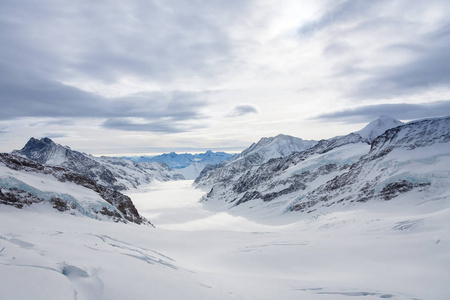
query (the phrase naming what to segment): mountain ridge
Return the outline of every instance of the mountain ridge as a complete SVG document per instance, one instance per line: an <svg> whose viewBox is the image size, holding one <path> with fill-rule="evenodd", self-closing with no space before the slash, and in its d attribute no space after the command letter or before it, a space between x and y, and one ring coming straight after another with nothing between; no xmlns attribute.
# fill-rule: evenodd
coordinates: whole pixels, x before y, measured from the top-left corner
<svg viewBox="0 0 450 300"><path fill-rule="evenodd" d="M24 157L12 154L0 153L0 203L20 208L39 203L50 203L53 208L61 212L77 213L95 219L110 219L116 222L143 224L152 224L140 215L130 198L113 189L98 184L91 179L73 171L61 167L44 165Z"/></svg>
<svg viewBox="0 0 450 300"><path fill-rule="evenodd" d="M23 156L27 158L42 164L52 166L59 166L80 173L101 185L117 190L126 190L156 180L164 181L167 180L177 180L185 178L180 174L178 174L166 165L161 163L144 163L138 164L131 161L119 158L105 157L95 157L88 154L73 150L69 147L57 144L49 138L36 139L32 137L21 150L14 150L12 154Z"/></svg>
<svg viewBox="0 0 450 300"><path fill-rule="evenodd" d="M227 166L216 166L213 172L223 176L213 182L208 193L202 199L203 203L212 209L236 211L242 214L257 210L272 211L278 215L291 211L311 212L317 206L346 205L356 202L364 202L374 199L390 200L404 193L425 193L429 189L437 189L444 183L429 179L430 175L422 170L435 169L442 177L441 181L449 183L449 175L444 171L450 156L447 144L450 140L450 117L420 120L397 126L386 131L371 142L356 133L320 141L313 147L284 157L272 159L258 166L252 166L237 170L238 174L222 175ZM444 168L434 163L436 159L433 155L437 155L442 161ZM198 187L202 187L202 180L209 180L204 174L196 183ZM417 170L411 166L416 164L420 166ZM429 149L429 154L420 149ZM401 165L394 162L401 161Z"/></svg>

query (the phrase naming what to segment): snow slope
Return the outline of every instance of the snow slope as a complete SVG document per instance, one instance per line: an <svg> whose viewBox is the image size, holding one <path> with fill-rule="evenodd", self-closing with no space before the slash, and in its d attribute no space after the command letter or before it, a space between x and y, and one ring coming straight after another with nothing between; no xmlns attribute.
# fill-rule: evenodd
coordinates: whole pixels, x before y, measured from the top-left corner
<svg viewBox="0 0 450 300"><path fill-rule="evenodd" d="M253 144L248 148L236 155L231 158L230 161L234 161L239 160L244 158L253 161L255 165L264 163L273 158L277 158L289 155L290 154L308 149L317 144L317 141L311 140L304 140L300 138L294 137L287 135L280 134L276 136L268 138L261 138L258 142Z"/></svg>
<svg viewBox="0 0 450 300"><path fill-rule="evenodd" d="M249 170L266 162L272 159L282 157L296 152L303 151L314 146L318 143L313 140L309 141L294 137L280 134L279 136L268 138L261 138L259 142L253 144L239 154L234 155L229 161L225 161L218 165L208 166L199 174L194 183L197 187L205 189L210 189L214 184L237 180L240 176Z"/></svg>
<svg viewBox="0 0 450 300"><path fill-rule="evenodd" d="M185 179L189 180L193 180L196 179L207 165L208 164L195 162L183 168L177 169L176 170L179 174L183 175Z"/></svg>
<svg viewBox="0 0 450 300"><path fill-rule="evenodd" d="M358 134L365 139L370 143L377 137L382 134L386 131L392 128L394 128L404 124L404 123L398 120L388 116L381 116L377 119L369 123L369 124L359 131L358 131L354 133Z"/></svg>
<svg viewBox="0 0 450 300"><path fill-rule="evenodd" d="M449 296L450 264L450 214L448 198L424 202L417 198L403 194L389 202L368 202L329 211L322 207L312 214L302 214L294 221L283 220L283 225L270 225L262 218L255 222L242 217L205 211L197 201L200 191L190 188L191 182L178 181L152 184L139 190L130 191L129 195L144 215L154 217L156 228L119 223L101 222L81 216L72 216L57 212L44 206L33 206L20 209L0 205L0 298L5 300L28 299L94 299L98 300L147 299L229 299L262 300L285 299L337 300L358 299L364 300L383 299L411 300L416 299L446 300Z"/></svg>

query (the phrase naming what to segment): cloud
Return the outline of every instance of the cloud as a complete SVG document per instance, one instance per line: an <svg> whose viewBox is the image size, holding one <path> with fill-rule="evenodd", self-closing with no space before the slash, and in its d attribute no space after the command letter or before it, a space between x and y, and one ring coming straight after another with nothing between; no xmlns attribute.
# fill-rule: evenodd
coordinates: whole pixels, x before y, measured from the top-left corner
<svg viewBox="0 0 450 300"><path fill-rule="evenodd" d="M441 88L450 88L450 62L448 58L450 51L450 23L446 17L450 7L449 1L432 0L428 2L414 1L389 1L385 0L375 1L345 0L347 1L332 1L322 11L318 18L302 25L298 30L299 36L307 41L321 42L323 46L322 57L326 61L331 73L328 78L339 84L342 95L355 101L362 99L380 100L415 94Z"/></svg>
<svg viewBox="0 0 450 300"><path fill-rule="evenodd" d="M382 115L387 115L398 119L405 120L421 119L421 118L445 116L450 115L450 101L439 101L430 103L414 104L403 103L397 104L384 104L363 106L319 115L315 119L330 121L338 121L348 123L360 123L372 121Z"/></svg>
<svg viewBox="0 0 450 300"><path fill-rule="evenodd" d="M237 117L246 115L251 114L258 114L259 112L256 106L251 104L240 104L236 106L227 114L227 117Z"/></svg>
<svg viewBox="0 0 450 300"><path fill-rule="evenodd" d="M417 53L416 58L411 61L394 66L389 66L382 68L376 68L371 71L368 78L358 85L358 88L353 91L353 95L360 98L388 98L400 95L411 94L435 87L450 87L450 61L447 54L450 53L450 32L447 32L445 37L434 38L428 37L424 39L429 41L427 46L423 46L421 50L412 44L410 47L401 46L411 49Z"/></svg>
<svg viewBox="0 0 450 300"><path fill-rule="evenodd" d="M42 135L43 137L47 137L52 139L57 138L63 138L71 136L65 133L51 132L47 132Z"/></svg>
<svg viewBox="0 0 450 300"><path fill-rule="evenodd" d="M78 1L69 5L45 1L37 5L33 0L25 0L20 2L0 2L0 44L9 46L0 48L0 121L30 117L45 118L47 123L87 118L100 120L105 128L159 132L179 132L192 127L182 125L187 121L204 119L203 108L209 104L206 91L195 86L196 82L209 82L219 78L233 66L235 58L227 25L248 12L249 2L234 0L207 1L200 3L191 3L181 0L167 2L138 0L127 0L113 5L103 2ZM106 97L96 92L99 85L106 89L115 84L120 88L123 82L143 83L151 88L151 92L138 93L122 92L120 97ZM142 118L142 124L128 123L128 118Z"/></svg>
<svg viewBox="0 0 450 300"><path fill-rule="evenodd" d="M113 121L119 118L142 118L149 124L162 123L158 126L135 126L139 131L172 132L181 130L178 121L195 120L206 118L200 111L207 103L206 96L209 92L194 92L176 91L137 93L122 97L112 98L104 97L53 81L33 77L31 73L24 77L12 70L6 73L10 76L0 76L0 102L2 108L0 112L0 120L9 120L28 117L43 118L52 118L52 120L42 121L31 124L31 126L54 125L70 125L76 119L90 118L95 119L108 119L104 126L110 128L116 123L116 128L127 130L130 126L119 125L120 121ZM7 68L2 69L0 63L0 74ZM166 120L167 124L163 126L162 121Z"/></svg>
<svg viewBox="0 0 450 300"><path fill-rule="evenodd" d="M142 120L138 120L131 118L112 118L114 119L109 119L102 123L102 127L109 129L126 131L147 132L174 133L189 131L200 128L203 128L204 126L200 124L193 125L189 124L184 124L176 122L172 122L169 120L157 120L150 122L142 122Z"/></svg>
<svg viewBox="0 0 450 300"><path fill-rule="evenodd" d="M248 11L249 4L245 1L232 0L228 1L208 1L200 3L192 3L181 0L175 0L170 2L135 0L122 1L113 5L106 2L92 2L83 0L67 5L50 1L44 1L38 5L32 0L18 2L1 2L0 7L0 37L3 44L9 46L0 48L0 56L6 61L11 62L15 69L39 73L40 77L52 80L81 78L95 82L114 83L124 78L137 77L156 83L167 83L188 78L197 78L207 80L220 75L220 71L233 64L231 41L226 30L226 24Z"/></svg>
<svg viewBox="0 0 450 300"><path fill-rule="evenodd" d="M333 1L326 5L321 15L318 19L308 22L299 28L299 33L303 35L311 35L327 29L331 27L339 26L344 24L357 22L369 14L379 5L383 5L387 0L371 1L348 0L346 1Z"/></svg>

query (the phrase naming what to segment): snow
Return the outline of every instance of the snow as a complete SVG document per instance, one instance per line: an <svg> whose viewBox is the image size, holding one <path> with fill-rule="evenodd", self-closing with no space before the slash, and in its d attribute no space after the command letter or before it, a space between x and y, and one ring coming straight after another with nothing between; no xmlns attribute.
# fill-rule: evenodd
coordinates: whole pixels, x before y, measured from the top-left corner
<svg viewBox="0 0 450 300"><path fill-rule="evenodd" d="M200 174L207 164L205 163L195 162L183 168L177 169L176 168L176 172L184 176L185 179L189 180L193 180L197 178Z"/></svg>
<svg viewBox="0 0 450 300"><path fill-rule="evenodd" d="M178 154L174 152L167 153L157 156L139 156L123 157L126 159L131 160L137 163L146 162L162 162L166 164L170 167L176 169L183 168L187 167L193 163L197 162L205 165L210 164L218 164L231 158L233 155L223 152L214 152L210 150L204 153L190 154L191 153Z"/></svg>
<svg viewBox="0 0 450 300"><path fill-rule="evenodd" d="M256 157L257 164L261 164L273 158L277 158L281 157L286 156L295 152L299 152L307 149L312 147L317 144L317 141L311 140L305 140L296 137L280 134L276 136L268 138L261 138L258 142L253 144L248 148L241 152L241 153L234 156L230 159L231 163L245 158L252 157Z"/></svg>
<svg viewBox="0 0 450 300"><path fill-rule="evenodd" d="M404 124L400 121L391 117L387 116L380 116L379 118L371 122L361 130L357 132L355 132L370 142L371 142L377 137L385 132L386 130L397 127Z"/></svg>
<svg viewBox="0 0 450 300"><path fill-rule="evenodd" d="M141 213L152 221L156 227L98 221L80 215L76 216L58 212L45 205L39 204L22 209L0 205L0 299L112 299L350 299L448 299L450 295L450 272L450 224L449 194L441 198L423 202L418 193L402 195L388 202L375 201L331 211L323 209L311 214L292 213L278 218L291 221L276 226L262 218L249 219L222 212L207 211L198 201L203 193L191 187L192 180L150 184L128 193Z"/></svg>
<svg viewBox="0 0 450 300"><path fill-rule="evenodd" d="M99 194L92 190L70 182L61 182L51 175L47 175L39 173L15 171L0 164L0 186L9 189L18 188L47 201L54 197L57 197L73 204L81 214L97 219L106 219L106 217L95 212L101 211L103 207L121 214L116 208L102 198ZM76 214L76 211L71 211L72 214Z"/></svg>

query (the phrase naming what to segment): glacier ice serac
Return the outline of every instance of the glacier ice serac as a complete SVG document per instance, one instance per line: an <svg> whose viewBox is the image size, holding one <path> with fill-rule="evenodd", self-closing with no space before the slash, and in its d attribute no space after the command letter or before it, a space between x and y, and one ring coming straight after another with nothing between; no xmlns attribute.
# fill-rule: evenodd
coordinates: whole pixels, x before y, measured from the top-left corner
<svg viewBox="0 0 450 300"><path fill-rule="evenodd" d="M204 162L199 157L178 169L186 160L173 153L163 156L166 162L141 162L128 159L91 156L54 143L50 138L30 139L23 149L0 155L0 299L109 299L313 299L419 299L446 300L450 298L450 256L450 117L432 118L405 123L383 115L359 131L325 140L311 141L284 135L261 139L239 154L216 161ZM185 179L194 177L203 169L195 181ZM213 151L203 155L213 157Z"/></svg>

